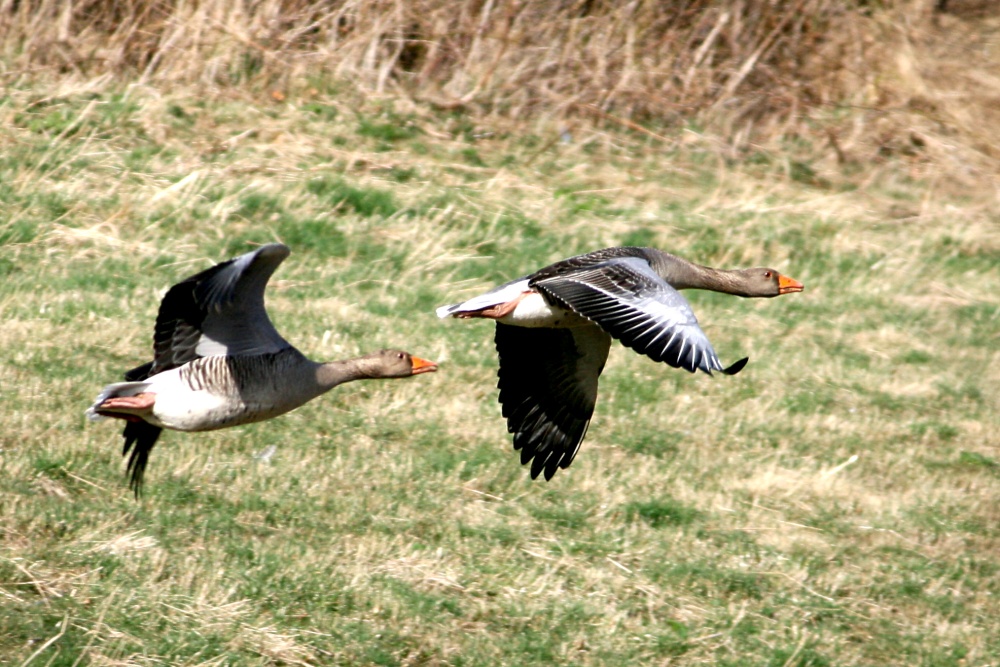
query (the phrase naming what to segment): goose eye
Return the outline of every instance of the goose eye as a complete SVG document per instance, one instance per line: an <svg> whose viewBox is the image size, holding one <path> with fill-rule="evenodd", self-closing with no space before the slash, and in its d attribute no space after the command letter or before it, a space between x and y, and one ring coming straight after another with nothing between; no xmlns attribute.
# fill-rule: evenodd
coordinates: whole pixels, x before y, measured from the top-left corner
<svg viewBox="0 0 1000 667"><path fill-rule="evenodd" d="M771 278L772 276L772 272L770 271L765 271L764 277L767 278Z"/></svg>
<svg viewBox="0 0 1000 667"><path fill-rule="evenodd" d="M400 352L400 353L397 354L397 358L399 359L403 359L404 358L404 354Z"/></svg>

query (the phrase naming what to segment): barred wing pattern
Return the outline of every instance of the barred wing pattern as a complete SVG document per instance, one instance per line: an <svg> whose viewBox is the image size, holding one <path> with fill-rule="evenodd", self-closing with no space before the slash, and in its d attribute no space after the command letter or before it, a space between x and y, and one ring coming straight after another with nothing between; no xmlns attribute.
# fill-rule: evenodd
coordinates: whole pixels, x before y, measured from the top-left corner
<svg viewBox="0 0 1000 667"><path fill-rule="evenodd" d="M499 398L509 431L514 434L514 448L521 451L521 464L531 463L531 476L534 480L542 472L546 480L550 479L558 468L566 468L571 464L585 435L596 404L598 381L609 353L611 337L594 325L566 329L544 328L526 328L507 325L497 322L495 340L500 362L498 376Z"/></svg>
<svg viewBox="0 0 1000 667"><path fill-rule="evenodd" d="M695 315L684 297L655 273L647 261L637 257L616 257L561 273L552 273L532 279L530 285L555 302L591 320L626 346L657 361L692 372L699 369L709 374L714 370L733 375L743 368L747 360L743 359L727 368L723 367L707 337L698 325Z"/></svg>

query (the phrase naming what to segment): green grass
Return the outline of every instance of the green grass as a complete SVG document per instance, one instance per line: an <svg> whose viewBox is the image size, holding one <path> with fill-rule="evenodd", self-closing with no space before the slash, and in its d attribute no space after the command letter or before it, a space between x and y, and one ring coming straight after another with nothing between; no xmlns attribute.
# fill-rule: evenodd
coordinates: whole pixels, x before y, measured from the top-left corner
<svg viewBox="0 0 1000 667"><path fill-rule="evenodd" d="M593 131L582 144L553 142L539 126L484 131L472 117L318 95L295 105L173 91L43 92L12 89L0 106L0 350L0 536L0 663L40 665L114 664L583 665L983 665L1000 663L1000 377L996 369L1000 235L988 208L965 207L956 225L956 202L925 194L923 183L838 174L810 162L786 171L780 156L721 164L701 146L667 152L642 137ZM432 309L569 255L613 244L653 244L710 266L771 265L807 284L804 294L753 301L706 293L687 295L725 364L748 354L749 366L736 377L690 376L615 347L605 372L595 418L576 462L548 483L531 481L513 451L496 403L496 360L489 323L436 320ZM126 488L117 425L87 423L82 412L103 385L147 358L158 299L170 284L213 263L276 239L294 249L267 291L271 317L288 339L313 358L342 358L381 347L400 347L442 363L440 372L406 381L351 384L273 422L204 434L165 433L150 459L146 496L137 503ZM901 225L881 215L897 200L919 201L926 213ZM278 449L268 463L253 456L271 444Z"/></svg>

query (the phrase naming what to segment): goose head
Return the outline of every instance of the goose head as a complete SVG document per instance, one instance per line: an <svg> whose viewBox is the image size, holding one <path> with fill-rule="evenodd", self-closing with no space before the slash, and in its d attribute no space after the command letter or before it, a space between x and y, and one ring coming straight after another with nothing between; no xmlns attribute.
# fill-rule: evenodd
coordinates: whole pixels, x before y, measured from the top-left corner
<svg viewBox="0 0 1000 667"><path fill-rule="evenodd" d="M405 351L390 349L384 349L362 357L367 372L367 376L373 378L402 378L429 372L437 371L437 364L413 355Z"/></svg>
<svg viewBox="0 0 1000 667"><path fill-rule="evenodd" d="M804 288L803 284L770 268L760 267L735 271L739 276L740 295L748 297L772 297L795 292L801 292Z"/></svg>

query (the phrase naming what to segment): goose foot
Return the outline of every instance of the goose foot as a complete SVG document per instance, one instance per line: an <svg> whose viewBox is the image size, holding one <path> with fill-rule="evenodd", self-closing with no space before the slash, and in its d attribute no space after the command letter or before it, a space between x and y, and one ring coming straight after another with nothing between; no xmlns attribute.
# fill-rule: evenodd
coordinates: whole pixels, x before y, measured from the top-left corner
<svg viewBox="0 0 1000 667"><path fill-rule="evenodd" d="M155 393L143 392L133 396L129 396L111 397L102 402L97 408L97 412L108 410L119 410L142 411L151 409L155 402Z"/></svg>
<svg viewBox="0 0 1000 667"><path fill-rule="evenodd" d="M512 313L523 299L534 292L528 291L521 294L512 300L504 303L496 304L480 310L456 313L456 317L461 319L476 318L485 318L498 320Z"/></svg>

